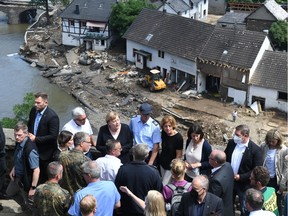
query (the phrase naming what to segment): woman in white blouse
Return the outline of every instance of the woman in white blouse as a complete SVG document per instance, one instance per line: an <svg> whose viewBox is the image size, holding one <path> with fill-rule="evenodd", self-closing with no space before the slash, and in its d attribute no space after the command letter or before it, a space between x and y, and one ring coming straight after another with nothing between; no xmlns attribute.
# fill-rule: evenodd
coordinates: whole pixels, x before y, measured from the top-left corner
<svg viewBox="0 0 288 216"><path fill-rule="evenodd" d="M185 180L191 182L193 178L201 174L204 174L208 176L211 172L212 167L209 163L209 154L210 156L212 150L211 146L208 142L208 141L204 139L204 133L202 129L199 125L195 124L193 124L189 129L187 134L188 138L186 145L185 157L186 171Z"/></svg>
<svg viewBox="0 0 288 216"><path fill-rule="evenodd" d="M268 131L265 138L265 142L260 145L263 150L264 160L263 164L269 171L270 176L270 180L267 186L273 187L277 193L277 198L279 213L281 213L281 202L283 199L282 195L286 188L288 171L288 161L285 160L285 156L288 155L288 149L283 143L283 138L279 130L273 129Z"/></svg>

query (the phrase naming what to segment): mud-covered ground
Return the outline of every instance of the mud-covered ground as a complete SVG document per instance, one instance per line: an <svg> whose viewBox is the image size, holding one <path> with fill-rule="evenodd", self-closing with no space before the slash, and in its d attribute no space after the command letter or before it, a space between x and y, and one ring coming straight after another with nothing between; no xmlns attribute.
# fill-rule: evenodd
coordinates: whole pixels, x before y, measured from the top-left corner
<svg viewBox="0 0 288 216"><path fill-rule="evenodd" d="M247 124L251 129L251 137L257 143L263 141L266 132L272 128L278 128L282 131L284 135L288 135L287 128L287 114L272 110L263 112L256 116L254 112L249 108L241 107L231 104L224 104L216 97L208 94L198 97L200 98L186 96L177 91L178 87L174 85L168 85L166 90L152 93L148 90L137 84L137 80L144 74L131 65L125 65L125 47L119 43L114 44L113 48L105 52L85 52L84 47L72 48L64 47L61 43L60 22L57 18L51 27L44 29L38 29L33 33L28 34L27 38L28 42L24 50L24 54L28 53L27 57L37 59L41 66L53 66L57 63L62 70L49 77L49 79L80 100L87 109L88 113L97 135L97 130L101 125L105 124L105 116L108 111L114 110L120 113L122 122L128 123L130 118L137 113L138 106L145 101L150 102L154 108L153 117L160 121L164 114L172 114L177 120L179 126L178 129L185 138L186 132L190 124L197 121L203 127L206 137L212 145L217 145L221 146L225 145L225 138L232 136L234 127L239 124ZM82 65L78 64L80 58L92 60L92 64L86 65ZM236 108L238 112L238 117L236 122L231 122L232 118L231 113ZM39 67L41 72L44 75L54 70L53 68L43 71L43 67Z"/></svg>

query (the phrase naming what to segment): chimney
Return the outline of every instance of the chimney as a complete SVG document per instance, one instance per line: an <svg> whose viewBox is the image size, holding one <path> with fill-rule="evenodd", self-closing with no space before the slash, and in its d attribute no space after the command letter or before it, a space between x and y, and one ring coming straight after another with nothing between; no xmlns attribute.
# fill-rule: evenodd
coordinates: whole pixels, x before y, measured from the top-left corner
<svg viewBox="0 0 288 216"><path fill-rule="evenodd" d="M75 14L80 14L79 5L76 5L75 10Z"/></svg>

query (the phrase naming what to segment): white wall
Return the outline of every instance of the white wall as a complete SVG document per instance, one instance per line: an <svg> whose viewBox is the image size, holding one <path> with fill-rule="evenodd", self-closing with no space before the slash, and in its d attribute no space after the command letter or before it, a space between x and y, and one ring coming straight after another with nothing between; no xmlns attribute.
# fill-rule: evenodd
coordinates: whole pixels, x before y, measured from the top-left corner
<svg viewBox="0 0 288 216"><path fill-rule="evenodd" d="M254 86L250 86L249 89L250 94L249 95L249 104L252 104L252 96L260 97L265 98L265 108L277 108L282 111L287 112L287 107L288 103L285 101L276 99L278 98L278 92L277 90L262 88L264 87Z"/></svg>
<svg viewBox="0 0 288 216"><path fill-rule="evenodd" d="M197 4L194 5L193 9L188 10L185 12L183 12L179 15L183 17L190 18L192 17L196 20L200 20L206 18L208 14L208 0L206 0L206 2L204 5L204 0L203 0ZM158 10L159 11L163 11L164 7L166 11L166 12L172 14L177 14L177 12L172 9L168 4L165 4L165 6L161 6ZM206 10L206 14L204 17L204 10ZM194 15L196 12L196 17L193 17ZM188 5L190 5L189 3Z"/></svg>
<svg viewBox="0 0 288 216"><path fill-rule="evenodd" d="M158 57L158 50L139 44L129 40L127 40L126 45L127 43L126 50L127 61L135 63L135 60L133 56L133 48L138 50L142 50L148 52L152 54L152 61L151 61L147 59L147 66L148 68L152 68L157 66L161 67L161 72L165 67L169 72L171 67L182 71L192 75L196 76L196 63L192 61L179 57L170 54L166 52L164 52L164 58L162 58Z"/></svg>
<svg viewBox="0 0 288 216"><path fill-rule="evenodd" d="M65 45L74 46L78 46L82 44L83 43L83 39L80 39L85 37L87 32L89 32L89 27L82 26L80 29L80 27L79 20L74 20L74 26L70 26L69 28L69 24L68 20L62 20L62 43ZM109 47L111 39L110 40L106 40L105 45L106 46L96 45L95 41L94 39L94 43L93 50L103 50ZM96 32L93 34L99 34L104 36L105 37L109 36L109 30L107 25L104 32L104 28L100 28L100 33L96 33Z"/></svg>
<svg viewBox="0 0 288 216"><path fill-rule="evenodd" d="M74 46L78 46L82 44L83 42L83 41L81 38L79 42L79 35L77 34L66 33L62 32L62 43L65 45ZM73 37L74 36L76 37Z"/></svg>
<svg viewBox="0 0 288 216"><path fill-rule="evenodd" d="M240 105L245 105L246 96L246 92L241 90L239 90L229 87L228 90L228 96L234 98L234 102Z"/></svg>
<svg viewBox="0 0 288 216"><path fill-rule="evenodd" d="M197 88L198 92L200 93L206 90L206 75L202 73L198 73Z"/></svg>

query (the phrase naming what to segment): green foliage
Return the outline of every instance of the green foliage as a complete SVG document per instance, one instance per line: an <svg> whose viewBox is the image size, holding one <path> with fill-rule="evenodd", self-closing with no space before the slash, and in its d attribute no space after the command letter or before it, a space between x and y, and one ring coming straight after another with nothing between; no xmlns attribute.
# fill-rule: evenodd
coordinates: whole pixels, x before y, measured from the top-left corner
<svg viewBox="0 0 288 216"><path fill-rule="evenodd" d="M3 129L4 128L11 128L13 129L18 121L14 118L12 118L4 117L1 122L2 122Z"/></svg>
<svg viewBox="0 0 288 216"><path fill-rule="evenodd" d="M33 106L34 102L34 97L33 93L27 93L24 98L22 104L17 104L13 107L13 111L15 116L14 118L10 118L6 117L1 120L3 121L1 121L4 128L14 128L15 124L19 121L24 121L25 123L28 122L29 114L30 110Z"/></svg>
<svg viewBox="0 0 288 216"><path fill-rule="evenodd" d="M288 23L285 21L277 21L271 25L271 27L269 31L269 36L274 46L280 50L286 50L287 52L287 35Z"/></svg>
<svg viewBox="0 0 288 216"><path fill-rule="evenodd" d="M112 28L119 36L123 36L126 31L135 19L139 14L143 8L154 8L153 4L149 4L144 0L129 0L124 2L120 2L114 5L113 6L110 19L110 24Z"/></svg>

